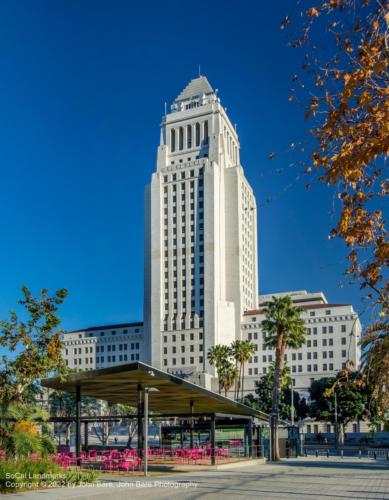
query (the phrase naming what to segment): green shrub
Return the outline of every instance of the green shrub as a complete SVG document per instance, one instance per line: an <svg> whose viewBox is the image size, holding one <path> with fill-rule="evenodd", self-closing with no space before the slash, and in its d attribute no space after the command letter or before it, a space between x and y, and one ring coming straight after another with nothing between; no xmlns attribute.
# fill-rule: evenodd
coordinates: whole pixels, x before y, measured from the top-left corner
<svg viewBox="0 0 389 500"><path fill-rule="evenodd" d="M36 461L26 460L10 461L12 460L0 461L0 493L7 493L14 492L20 489L29 489L41 486L64 483L66 475L62 468L47 459L41 459Z"/></svg>
<svg viewBox="0 0 389 500"><path fill-rule="evenodd" d="M83 483L92 483L96 481L98 477L98 472L93 470L89 471L82 471L78 469L71 469L67 471L66 470L65 481L66 486L70 484L77 485Z"/></svg>

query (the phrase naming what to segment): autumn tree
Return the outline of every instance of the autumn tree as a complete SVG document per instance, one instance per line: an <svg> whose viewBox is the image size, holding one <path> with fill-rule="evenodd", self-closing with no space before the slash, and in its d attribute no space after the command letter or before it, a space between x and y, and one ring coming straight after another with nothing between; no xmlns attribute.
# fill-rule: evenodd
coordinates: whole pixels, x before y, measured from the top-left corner
<svg viewBox="0 0 389 500"><path fill-rule="evenodd" d="M0 346L9 350L9 355L2 357L0 364L0 399L5 403L22 401L29 388L42 378L54 373L61 375L66 374L66 367L61 352L62 346L61 337L62 331L59 327L61 321L57 313L59 307L64 301L68 293L66 289L57 290L53 296L49 296L48 290L43 289L38 297L33 296L27 287L22 287L23 298L18 302L25 310L24 319L20 318L16 312L11 312L9 320L0 321Z"/></svg>
<svg viewBox="0 0 389 500"><path fill-rule="evenodd" d="M383 211L384 201L389 191L389 183L386 165L389 148L389 96L388 75L389 53L389 3L379 0L309 0L306 9L294 16L287 16L281 24L282 29L294 24L297 34L289 45L303 51L302 72L293 76L293 87L289 100L306 102L306 117L309 121L312 140L306 173L310 178L307 188L315 178L333 189L338 200L337 222L329 236L343 239L348 248L349 266L345 272L367 292L364 298L370 306L372 320L364 335L366 379L373 389L372 395L379 403L381 414L385 415L389 410L389 398L387 389L389 385L389 285L388 281L389 243Z"/></svg>

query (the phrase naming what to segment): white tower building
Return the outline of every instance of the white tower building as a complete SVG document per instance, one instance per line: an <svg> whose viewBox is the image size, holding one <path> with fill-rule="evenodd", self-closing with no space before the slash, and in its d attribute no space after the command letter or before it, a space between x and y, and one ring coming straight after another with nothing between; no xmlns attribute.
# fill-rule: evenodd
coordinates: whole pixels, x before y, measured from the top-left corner
<svg viewBox="0 0 389 500"><path fill-rule="evenodd" d="M220 343L227 344L240 337L243 312L257 307L258 284L257 273L257 218L255 197L240 165L240 150L238 136L217 96L205 76L200 76L189 83L172 104L171 111L163 117L155 171L145 196L145 341L150 340L148 361L154 366L180 373L193 374L200 371L214 374L214 368L209 366L206 356L209 347Z"/></svg>

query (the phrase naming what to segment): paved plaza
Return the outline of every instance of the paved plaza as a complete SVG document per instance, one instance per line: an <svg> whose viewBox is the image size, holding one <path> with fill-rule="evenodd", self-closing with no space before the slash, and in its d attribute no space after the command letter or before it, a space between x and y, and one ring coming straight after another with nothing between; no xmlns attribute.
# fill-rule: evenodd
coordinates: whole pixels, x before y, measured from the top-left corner
<svg viewBox="0 0 389 500"><path fill-rule="evenodd" d="M66 488L16 494L12 495L13 499L34 500L88 499L101 500L111 497L117 499L199 499L207 498L224 500L228 498L291 499L305 500L318 499L326 500L335 499L389 499L389 464L383 461L377 462L366 459L324 459L301 458L294 460L285 460L275 465L270 464L219 471L200 471L188 473L165 474L161 476L131 478L123 476L106 479L106 483L91 487Z"/></svg>

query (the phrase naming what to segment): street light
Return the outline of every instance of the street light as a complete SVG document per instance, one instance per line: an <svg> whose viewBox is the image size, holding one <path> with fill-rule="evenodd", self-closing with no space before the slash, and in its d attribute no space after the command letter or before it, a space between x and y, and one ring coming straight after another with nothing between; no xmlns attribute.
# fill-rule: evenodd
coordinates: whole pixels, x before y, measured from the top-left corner
<svg viewBox="0 0 389 500"><path fill-rule="evenodd" d="M159 392L158 388L152 387L145 387L144 390L144 433L143 431L144 439L143 459L144 469L144 476L147 476L148 460L147 454L148 448L148 419L149 421L148 414L148 397L149 393L154 392Z"/></svg>
<svg viewBox="0 0 389 500"><path fill-rule="evenodd" d="M293 382L293 378L291 378L291 422L292 428L294 425L294 391Z"/></svg>

